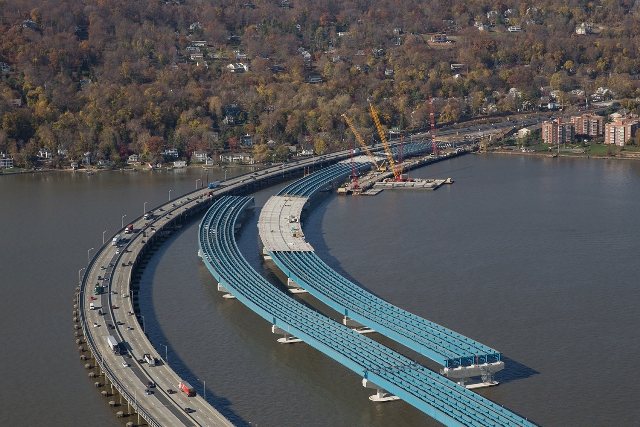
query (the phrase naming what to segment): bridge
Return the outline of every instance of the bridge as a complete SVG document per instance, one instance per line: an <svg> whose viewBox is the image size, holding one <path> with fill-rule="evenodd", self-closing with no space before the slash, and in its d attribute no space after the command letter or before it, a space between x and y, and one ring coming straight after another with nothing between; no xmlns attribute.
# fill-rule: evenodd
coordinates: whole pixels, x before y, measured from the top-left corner
<svg viewBox="0 0 640 427"><path fill-rule="evenodd" d="M282 189L277 195L269 199L262 210L258 224L260 237L264 246L263 252L289 277L289 286L294 290L302 288L344 316L344 324L360 327L365 326L402 344L444 366L443 373L464 383L466 377L483 376L483 382L470 385L473 387L495 385L492 374L504 368L500 352L467 337L401 309L368 292L340 275L323 262L306 241L300 223L300 216L311 197L331 182L344 175L345 163L332 166L298 180Z"/></svg>
<svg viewBox="0 0 640 427"><path fill-rule="evenodd" d="M244 210L252 207L253 199L246 197L222 197L213 204L200 224L199 233L199 251L206 266L219 283L219 287L228 292L271 324L273 330L293 335L351 370L363 378L363 385L383 388L447 426L513 426L534 427L533 423L416 363L404 356L303 305L272 285L253 269L239 251L234 235L237 223Z"/></svg>
<svg viewBox="0 0 640 427"><path fill-rule="evenodd" d="M204 188L193 191L154 208L155 217L149 220L139 217L132 222L135 232L127 235L123 229L117 233L127 238L117 245L112 245L110 239L98 250L88 264L77 288L74 311L77 340L84 359L84 351L89 350L93 358L88 365L95 364L100 370L99 384L104 377L104 386L117 391L126 402L129 409L134 411L151 426L232 426L230 422L200 396L190 397L181 392L171 394L170 390L177 391L181 379L168 364L161 362L152 367L142 361L144 353L156 357L159 353L145 335L143 318L137 314L136 293L136 278L146 264L146 260L174 226L195 215L199 215L211 205L216 198L226 194L244 194L303 175L305 171L326 166L349 157L349 152L345 151L301 160L284 165L277 165L254 173L242 175L224 182L220 186L213 189ZM114 352L108 341L109 336L116 340L119 351ZM145 392L149 383L156 385L149 396ZM96 295L93 288L98 284L100 293ZM190 412L185 412L185 408L192 408Z"/></svg>

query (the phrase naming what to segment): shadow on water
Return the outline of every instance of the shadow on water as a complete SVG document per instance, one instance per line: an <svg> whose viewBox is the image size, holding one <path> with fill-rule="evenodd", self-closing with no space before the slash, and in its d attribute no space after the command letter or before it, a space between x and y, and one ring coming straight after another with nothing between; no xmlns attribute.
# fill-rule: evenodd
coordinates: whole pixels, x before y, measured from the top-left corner
<svg viewBox="0 0 640 427"><path fill-rule="evenodd" d="M495 374L495 378L498 382L503 383L507 383L528 378L541 373L534 369L524 365L516 361L502 355L502 360L505 364L505 368L501 371Z"/></svg>
<svg viewBox="0 0 640 427"><path fill-rule="evenodd" d="M313 246L315 254L332 269L346 279L375 296L380 297L371 290L357 281L347 272L342 267L341 262L331 255L322 233L322 220L333 197L331 193L323 193L314 198L302 217L303 225L303 231L309 243Z"/></svg>
<svg viewBox="0 0 640 427"><path fill-rule="evenodd" d="M144 288L142 284L138 292L139 296L140 312L144 314L145 328L147 336L159 355L168 354L171 356L169 365L179 377L194 385L200 383L199 379L188 367L171 345L170 341L163 331L159 324L154 305L151 300L151 285ZM229 399L217 395L207 387L206 392L206 401L210 404L227 419L237 427L250 427L249 423L231 409L232 403ZM191 222L196 221L200 221L201 216L196 216L190 221L186 221L182 229L172 234L170 238L166 240L152 256L153 258L160 259L163 254L182 231L186 229ZM150 263L144 270L144 274L148 276L152 283L159 263ZM168 343L164 344L154 345L154 343ZM166 363L165 359L160 363Z"/></svg>
<svg viewBox="0 0 640 427"><path fill-rule="evenodd" d="M325 214L332 199L331 195L322 195L313 200L303 220L309 221L304 226L303 230L306 236L311 236L310 241L315 250L316 255L326 263L331 268L343 277L365 290L374 295L379 296L353 278L353 277L342 268L341 262L331 255L322 233L321 221ZM497 381L501 383L507 383L527 378L539 374L539 372L512 359L502 356L502 359L505 363L505 369L499 372L495 376ZM459 171L471 168L474 166L464 167L465 168L453 169L447 172ZM395 346L390 342L385 345L395 348Z"/></svg>

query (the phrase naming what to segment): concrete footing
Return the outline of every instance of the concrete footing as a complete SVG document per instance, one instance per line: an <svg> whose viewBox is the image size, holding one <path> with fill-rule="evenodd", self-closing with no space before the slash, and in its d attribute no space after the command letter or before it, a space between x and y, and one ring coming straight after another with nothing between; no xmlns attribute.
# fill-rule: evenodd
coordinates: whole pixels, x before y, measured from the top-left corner
<svg viewBox="0 0 640 427"><path fill-rule="evenodd" d="M286 331L279 327L275 325L272 325L272 333L285 336L283 338L279 338L278 337L277 342L285 344L304 342L300 339L295 337L287 331Z"/></svg>
<svg viewBox="0 0 640 427"><path fill-rule="evenodd" d="M362 378L362 383L363 387L367 388L376 389L376 394L368 397L370 400L376 402L384 402L400 400L400 398L386 391L366 378Z"/></svg>
<svg viewBox="0 0 640 427"><path fill-rule="evenodd" d="M225 295L223 295L223 298L230 299L235 299L236 297L231 294L221 283L218 283L217 290L220 292L225 292Z"/></svg>
<svg viewBox="0 0 640 427"><path fill-rule="evenodd" d="M359 334L366 334L376 332L372 328L365 326L358 322L344 315L343 320L343 324Z"/></svg>
<svg viewBox="0 0 640 427"><path fill-rule="evenodd" d="M298 284L290 278L287 278L287 283L288 291L293 294L309 293L305 290L306 289L301 288L299 284Z"/></svg>

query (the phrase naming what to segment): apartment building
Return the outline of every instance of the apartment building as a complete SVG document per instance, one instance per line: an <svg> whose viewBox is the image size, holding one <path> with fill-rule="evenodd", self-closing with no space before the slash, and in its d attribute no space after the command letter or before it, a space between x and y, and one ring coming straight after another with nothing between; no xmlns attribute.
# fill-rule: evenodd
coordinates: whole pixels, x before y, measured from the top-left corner
<svg viewBox="0 0 640 427"><path fill-rule="evenodd" d="M563 123L562 118L558 118L551 121L544 121L542 124L542 138L545 143L555 145L570 142L574 139L575 136L574 123Z"/></svg>

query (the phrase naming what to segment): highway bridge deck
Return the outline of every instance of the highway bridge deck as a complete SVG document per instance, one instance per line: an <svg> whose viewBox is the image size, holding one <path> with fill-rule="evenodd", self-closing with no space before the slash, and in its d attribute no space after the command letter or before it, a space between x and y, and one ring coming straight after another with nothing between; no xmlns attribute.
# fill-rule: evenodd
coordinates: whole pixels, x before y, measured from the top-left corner
<svg viewBox="0 0 640 427"><path fill-rule="evenodd" d="M262 210L259 221L260 236L268 254L280 269L294 282L317 298L343 315L384 335L424 355L448 368L495 363L490 369L498 370L502 367L500 352L467 337L401 309L383 300L341 276L322 261L314 252L309 250L312 246L305 242L304 251L299 250L300 245L293 244L294 238L288 227L287 218L300 218L304 204L301 199L306 200L326 185L326 183L344 175L349 164L339 163L295 181L280 191L279 195L270 199ZM415 151L411 146L404 148L410 153L424 148L420 143ZM281 244L274 244L275 236L282 236ZM285 210L285 206L294 198L296 203ZM301 208L296 212L291 212L293 207ZM280 230L274 229L275 225L282 225ZM286 210L287 216L282 216Z"/></svg>
<svg viewBox="0 0 640 427"><path fill-rule="evenodd" d="M199 249L205 264L214 277L239 300L270 323L292 334L370 381L394 394L447 426L520 426L533 427L532 423L504 408L431 371L396 352L340 324L301 304L269 283L252 268L239 251L234 236L235 225L244 209L253 204L253 199L245 197L223 197L214 203L205 216L199 227Z"/></svg>

